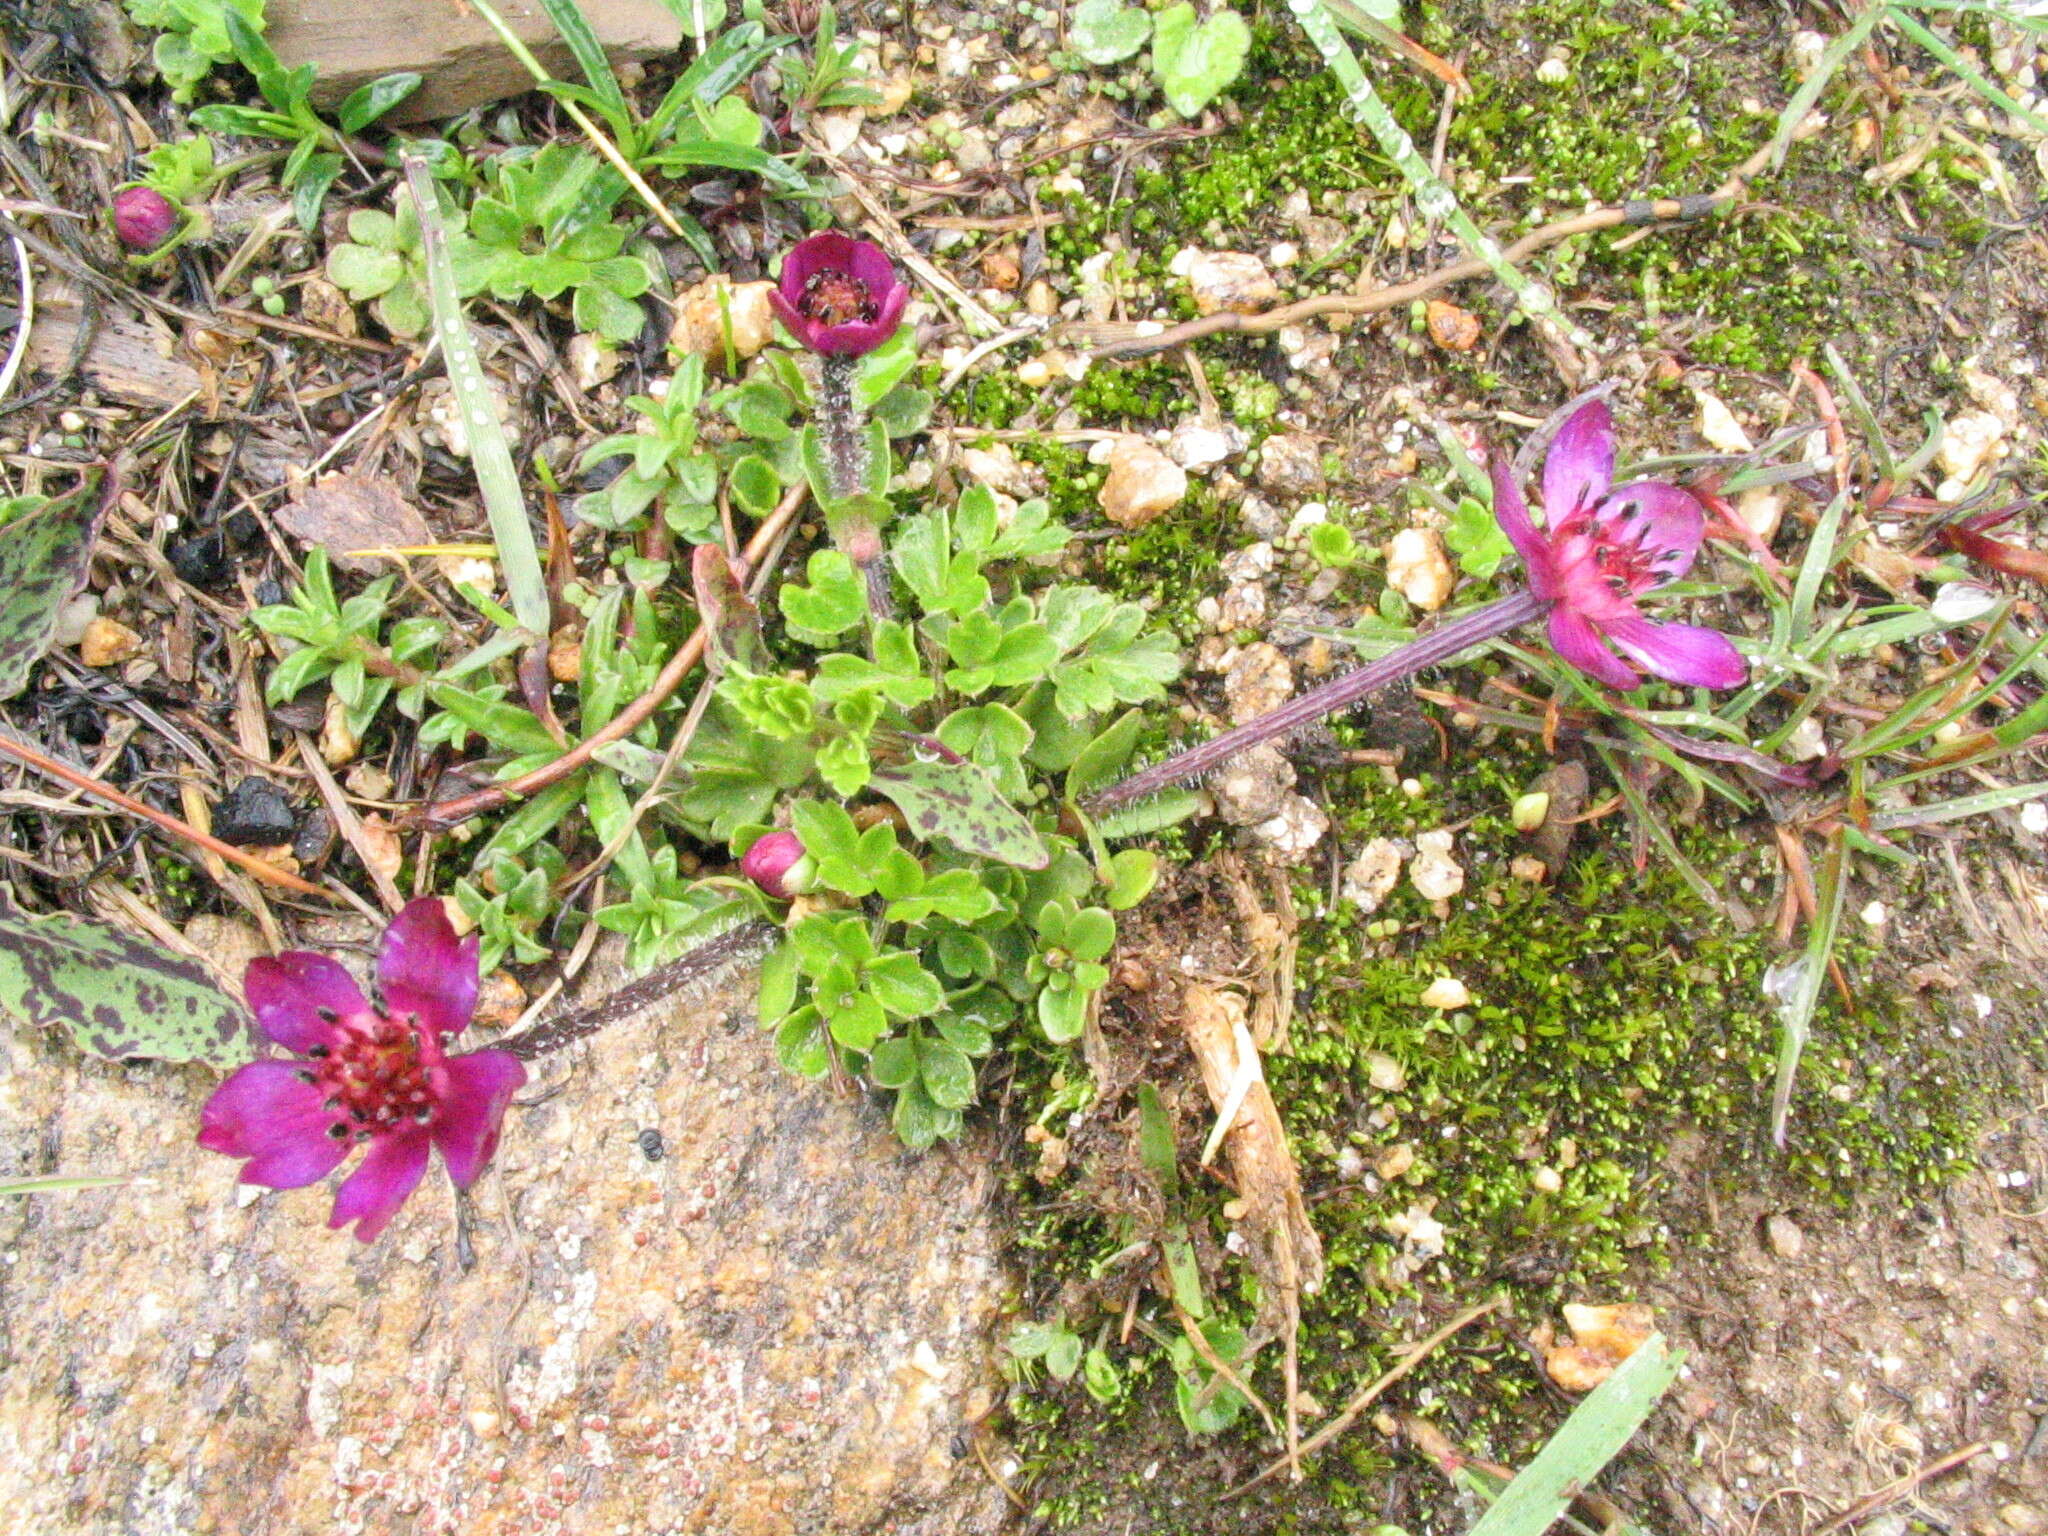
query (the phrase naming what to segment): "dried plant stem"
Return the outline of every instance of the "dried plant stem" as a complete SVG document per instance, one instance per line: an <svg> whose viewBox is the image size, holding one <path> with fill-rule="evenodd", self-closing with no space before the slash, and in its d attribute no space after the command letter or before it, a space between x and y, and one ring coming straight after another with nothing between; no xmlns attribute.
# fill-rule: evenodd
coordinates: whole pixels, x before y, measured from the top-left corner
<svg viewBox="0 0 2048 1536"><path fill-rule="evenodd" d="M421 814L424 826L431 831L445 831L476 815L499 808L513 799L528 797L586 766L598 749L633 732L675 691L689 671L702 659L708 634L701 624L663 667L647 691L601 728L552 761L514 779L425 807ZM792 488L751 537L743 557L748 566L756 564L794 518L807 492L802 483Z"/></svg>
<svg viewBox="0 0 2048 1536"><path fill-rule="evenodd" d="M767 941L777 931L774 925L755 918L701 944L681 956L606 994L591 1006L542 1021L494 1043L493 1048L507 1051L523 1060L532 1060L574 1043L628 1017L682 987L700 982Z"/></svg>
<svg viewBox="0 0 2048 1536"><path fill-rule="evenodd" d="M1095 360L1147 356L1215 334L1266 335L1323 315L1361 316L1401 308L1451 285L1495 273L1492 264L1474 256L1412 280L1359 295L1342 294L1315 297L1253 315L1227 311L1095 347L1086 354ZM1501 254L1508 263L1516 262L1571 236L1624 226L1693 221L1727 209L1746 188L1747 182L1769 163L1768 147L1747 159L1714 193L1674 198L1636 200L1579 214L1541 226L1505 247Z"/></svg>
<svg viewBox="0 0 2048 1536"><path fill-rule="evenodd" d="M1410 1373L1443 1343L1474 1322L1502 1308L1507 1302L1503 1296L1466 1309L1412 1348L1390 1369L1362 1390L1332 1420L1299 1446L1300 1455L1310 1455L1346 1431L1382 1394ZM1289 1458L1282 1457L1242 1484L1222 1496L1233 1499L1289 1468Z"/></svg>
<svg viewBox="0 0 2048 1536"><path fill-rule="evenodd" d="M1082 808L1095 815L1174 785L1202 779L1240 752L1265 741L1290 734L1319 719L1357 705L1376 690L1452 658L1473 647L1507 633L1547 612L1549 602L1521 590L1451 621L1371 663L1340 676L1255 719L1153 765L1086 799Z"/></svg>
<svg viewBox="0 0 2048 1536"><path fill-rule="evenodd" d="M150 806L57 759L51 758L6 734L0 732L0 755L11 757L29 767L150 822L185 841L238 866L265 883L334 902L335 895L299 877L286 872L200 830L181 819Z"/></svg>

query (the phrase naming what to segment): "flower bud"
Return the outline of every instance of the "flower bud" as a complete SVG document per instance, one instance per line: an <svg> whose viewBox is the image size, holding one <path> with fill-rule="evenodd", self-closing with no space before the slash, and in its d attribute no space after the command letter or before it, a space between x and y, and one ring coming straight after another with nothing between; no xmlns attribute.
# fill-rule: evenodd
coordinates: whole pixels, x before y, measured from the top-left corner
<svg viewBox="0 0 2048 1536"><path fill-rule="evenodd" d="M164 243L178 227L179 217L176 207L154 188L139 185L126 188L117 193L113 201L113 217L116 233L125 247L138 252L153 251Z"/></svg>
<svg viewBox="0 0 2048 1536"><path fill-rule="evenodd" d="M811 867L798 838L792 831L779 830L770 832L754 842L741 859L741 872L766 894L778 900L785 900L809 887Z"/></svg>

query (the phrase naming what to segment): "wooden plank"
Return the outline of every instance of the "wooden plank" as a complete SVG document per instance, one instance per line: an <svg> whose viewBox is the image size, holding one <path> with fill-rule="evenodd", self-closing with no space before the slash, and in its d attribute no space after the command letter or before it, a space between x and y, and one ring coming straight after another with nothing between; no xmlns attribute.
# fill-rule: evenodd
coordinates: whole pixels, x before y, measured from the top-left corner
<svg viewBox="0 0 2048 1536"><path fill-rule="evenodd" d="M201 387L200 374L186 362L167 353L163 335L132 314L101 306L96 326L80 367L86 381L106 398L162 410L189 400ZM60 375L68 368L84 316L78 301L69 299L39 301L25 359L27 369L46 378Z"/></svg>
<svg viewBox="0 0 2048 1536"><path fill-rule="evenodd" d="M266 37L287 68L310 62L318 70L313 100L329 108L368 80L397 71L416 71L426 78L421 88L380 122L416 123L458 114L474 106L531 90L533 79L464 0L268 0ZM683 24L658 0L580 0L582 11L614 62L649 59L679 49ZM581 83L582 77L537 0L494 0L499 13L556 77Z"/></svg>

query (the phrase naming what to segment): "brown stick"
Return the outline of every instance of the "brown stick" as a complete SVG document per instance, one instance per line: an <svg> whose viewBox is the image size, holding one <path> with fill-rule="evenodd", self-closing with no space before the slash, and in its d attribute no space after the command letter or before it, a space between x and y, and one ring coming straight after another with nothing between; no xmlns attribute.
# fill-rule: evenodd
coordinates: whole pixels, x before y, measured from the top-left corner
<svg viewBox="0 0 2048 1536"><path fill-rule="evenodd" d="M1362 316L1400 307L1455 283L1492 274L1493 265L1470 257L1407 282L1360 295L1327 295L1300 301L1255 315L1223 312L1093 348L1086 354L1093 360L1146 356L1216 334L1265 335L1308 319L1331 314ZM1629 223L1687 221L1724 208L1743 192L1749 179L1769 162L1767 148L1743 163L1720 188L1707 196L1657 200L1607 207L1544 225L1506 247L1502 257L1511 264L1573 235L1595 232Z"/></svg>
<svg viewBox="0 0 2048 1536"><path fill-rule="evenodd" d="M1913 1493L1921 1483L1959 1468L1990 1449L1986 1443L1977 1442L1942 1456L1866 1496L1815 1529L1815 1536L1827 1536L1831 1532L1858 1524L1887 1505Z"/></svg>
<svg viewBox="0 0 2048 1536"><path fill-rule="evenodd" d="M647 691L604 726L554 760L512 780L425 807L419 814L421 822L429 831L446 831L474 816L496 809L514 799L527 797L555 783L589 763L598 749L631 733L670 696L703 655L708 635L702 623L670 658ZM806 494L805 485L794 486L755 531L743 556L748 566L759 560L786 524L793 519Z"/></svg>
<svg viewBox="0 0 2048 1536"><path fill-rule="evenodd" d="M1504 1306L1507 1298L1496 1297L1490 1301L1467 1309L1416 1345L1394 1366L1356 1395L1340 1414L1300 1446L1300 1455L1311 1454L1347 1430L1380 1395L1407 1375L1445 1341L1472 1323ZM1283 1456L1252 1478L1229 1491L1223 1498L1235 1498L1289 1468L1289 1459Z"/></svg>
<svg viewBox="0 0 2048 1536"><path fill-rule="evenodd" d="M137 800L91 776L0 733L0 752L39 772L114 805L240 867L267 883L330 901L337 900L330 892L273 866L188 824L184 821Z"/></svg>

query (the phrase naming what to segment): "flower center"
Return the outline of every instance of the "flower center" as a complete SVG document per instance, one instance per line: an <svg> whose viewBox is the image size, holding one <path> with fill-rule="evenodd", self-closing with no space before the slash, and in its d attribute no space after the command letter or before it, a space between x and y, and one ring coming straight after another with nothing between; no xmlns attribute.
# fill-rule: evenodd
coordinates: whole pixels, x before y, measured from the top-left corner
<svg viewBox="0 0 2048 1536"><path fill-rule="evenodd" d="M1656 562L1669 557L1669 552L1647 547L1647 527L1639 523L1601 518L1582 513L1567 520L1559 532L1557 545L1567 567L1578 567L1575 573L1581 581L1591 576L1617 597L1630 598L1663 584L1665 577Z"/></svg>
<svg viewBox="0 0 2048 1536"><path fill-rule="evenodd" d="M868 285L848 272L826 270L812 274L805 285L798 307L805 316L827 326L875 321L879 311Z"/></svg>
<svg viewBox="0 0 2048 1536"><path fill-rule="evenodd" d="M315 1048L312 1066L301 1073L323 1090L323 1107L337 1116L328 1133L338 1140L352 1135L357 1142L407 1125L429 1125L437 1115L439 1097L433 1081L440 1052L422 1050L423 1032L411 1018L395 1019L380 1008L343 1021L341 1040L330 1048Z"/></svg>

